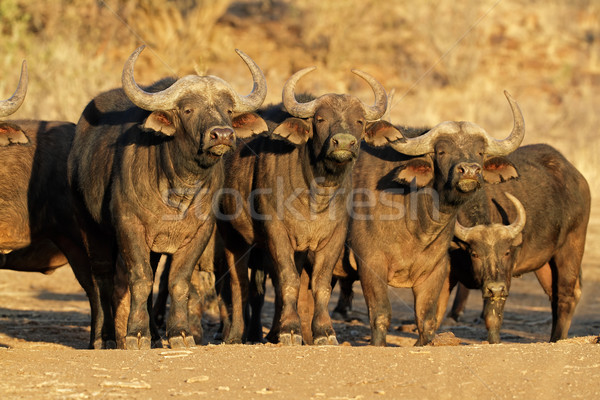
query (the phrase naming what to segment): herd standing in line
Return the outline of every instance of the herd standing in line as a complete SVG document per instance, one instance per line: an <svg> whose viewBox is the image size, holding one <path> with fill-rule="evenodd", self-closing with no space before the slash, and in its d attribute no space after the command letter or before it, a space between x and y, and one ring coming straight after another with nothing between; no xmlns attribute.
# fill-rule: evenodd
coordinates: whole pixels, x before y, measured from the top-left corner
<svg viewBox="0 0 600 400"><path fill-rule="evenodd" d="M581 265L590 210L590 191L584 178L561 154L547 144L519 147L525 134L525 120L516 102L505 92L514 118L514 128L505 140L495 140L473 122L444 122L430 129L406 128L381 120L388 106L385 88L370 75L353 69L373 90L376 102L369 107L350 94L295 95L296 82L315 68L299 70L284 85L281 105L262 106L267 93L266 79L254 60L237 50L252 74L253 90L248 96L239 96L226 81L214 76L191 75L178 79L166 78L141 89L134 80L134 66L143 45L124 64L121 87L98 95L86 106L77 125L55 121L0 121L0 268L48 273L68 263L88 297L91 309L90 348L148 349L161 343L157 322L164 322L166 290L171 299L165 333L171 348L186 348L202 342L201 307L207 292L218 292L223 339L227 344L262 340L261 310L266 275L271 277L275 290L275 314L268 340L288 345L334 345L338 343L327 308L334 280L342 283L337 311L344 313L351 304L352 282L359 278L368 308L372 345L385 345L391 318L388 285L413 289L419 346L430 343L443 318L451 289L459 283L457 298L450 314L457 319L465 305L466 288L482 289L489 343L499 343L504 303L509 293L511 276L534 271L551 302L553 319L551 341L565 339L581 292ZM22 105L27 88L27 69L24 61L18 88L11 98L0 102L0 117L8 117ZM307 276L314 300L312 321L300 321L301 276ZM152 311L152 286L159 261L164 255L167 263L156 308ZM198 284L202 271L219 278L208 285ZM301 326L308 323L310 339Z"/></svg>

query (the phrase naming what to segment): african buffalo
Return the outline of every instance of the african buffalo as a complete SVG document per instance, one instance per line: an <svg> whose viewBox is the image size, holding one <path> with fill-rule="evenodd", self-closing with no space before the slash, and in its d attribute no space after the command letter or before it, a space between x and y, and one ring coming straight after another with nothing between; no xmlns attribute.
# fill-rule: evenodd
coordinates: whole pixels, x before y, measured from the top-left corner
<svg viewBox="0 0 600 400"><path fill-rule="evenodd" d="M77 125L73 147L68 160L69 178L94 277L102 296L103 312L100 321L109 333L114 331L111 303L116 262L125 269L131 298L125 338L119 338L119 345L128 349L151 348L151 339L147 303L153 282L153 274L162 253L171 257L171 272L169 278L169 292L172 301L167 326L167 337L172 348L194 346L194 341L189 328L187 309L190 281L193 269L206 246L214 227L213 197L221 190L224 177L222 156L235 147L236 137L248 137L267 129L265 122L254 112L262 103L266 95L266 81L259 67L244 53L237 51L250 70L254 84L252 92L244 97L238 95L227 82L217 77L190 75L179 79L165 78L144 90L139 87L133 77L134 64L144 46L133 52L123 68L122 87L100 94L87 105ZM116 311L127 309L118 304ZM105 341L115 341L114 334Z"/></svg>
<svg viewBox="0 0 600 400"><path fill-rule="evenodd" d="M70 264L76 277L88 296L92 314L92 323L90 347L94 345L96 334L94 318L99 306L99 298L94 291L87 258L77 223L73 213L67 178L67 158L75 132L75 125L69 122L22 120L0 121L0 158L2 162L0 169L0 268L46 273L50 273L60 266ZM27 87L27 69L24 61L18 88L10 99L0 102L0 116L5 117L15 112L23 102Z"/></svg>
<svg viewBox="0 0 600 400"><path fill-rule="evenodd" d="M221 202L221 215L217 223L225 242L226 258L231 276L232 299L233 303L231 327L225 341L231 343L244 342L247 333L243 317L248 294L248 260L251 250L255 247L273 263L272 278L275 286L277 307L272 331L276 332L280 343L294 345L302 343L301 323L297 310L301 265L294 256L309 251L313 260L311 283L314 296L315 308L312 329L315 344L338 344L327 310L327 305L330 297L333 266L343 246L349 217L346 203L351 190L351 171L357 157L361 139L376 140L364 135L370 122L379 119L386 111L387 99L384 88L372 76L353 69L354 73L368 82L375 94L375 105L366 107L357 97L345 94L328 94L299 103L294 93L297 81L315 67L297 71L286 83L283 90L283 105L274 105L260 112L267 121L271 137L259 137L239 148L227 161L226 189Z"/></svg>
<svg viewBox="0 0 600 400"><path fill-rule="evenodd" d="M553 322L550 340L555 341L566 338L575 308L581 293L581 266L590 211L590 190L585 179L570 162L551 146L539 144L521 147L506 157L495 158L489 162L503 179L496 184L489 184L462 206L456 223L455 236L456 249L451 252L450 290L458 281L470 289L481 289L484 302L484 317L490 343L500 343L499 329L502 323L504 305L509 293L512 276L519 276L528 272L534 272L551 302ZM453 309L451 314L457 314L459 310Z"/></svg>
<svg viewBox="0 0 600 400"><path fill-rule="evenodd" d="M391 308L387 294L388 286L412 288L415 299L415 315L419 336L417 345L425 345L431 341L436 330L438 299L449 271L448 249L453 235L455 219L459 209L477 190L483 182L498 179L497 174L486 161L493 157L508 154L519 146L525 134L523 117L516 102L505 92L513 113L514 125L511 134L504 140L493 140L481 127L469 122L444 122L416 137L404 138L399 129L384 121L378 122L369 128L375 132L382 131L391 148L380 149L365 145L354 171L354 208L348 234L348 245L353 253L368 309L372 335L371 345L385 345L387 332L391 318ZM374 144L387 144L384 140ZM447 299L440 299L444 305Z"/></svg>

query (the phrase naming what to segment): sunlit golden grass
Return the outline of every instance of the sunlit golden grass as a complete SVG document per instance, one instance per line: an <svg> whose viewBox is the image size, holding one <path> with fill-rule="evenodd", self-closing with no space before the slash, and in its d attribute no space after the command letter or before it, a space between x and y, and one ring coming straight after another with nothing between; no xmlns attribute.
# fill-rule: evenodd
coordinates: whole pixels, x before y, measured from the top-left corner
<svg viewBox="0 0 600 400"><path fill-rule="evenodd" d="M76 122L86 103L100 91L119 86L122 65L130 53L143 42L148 46L136 65L136 80L148 84L167 75L215 74L231 82L242 94L251 91L250 75L233 49L242 49L262 67L269 84L268 102L278 102L285 79L300 68L314 65L319 68L301 81L298 89L315 93L346 92L356 94L365 102L373 101L369 87L348 70L356 67L375 76L389 90L396 90L389 114L393 123L424 126L450 119L475 121L496 137L504 137L512 127L511 112L502 93L506 88L520 104L528 124L525 143L546 142L558 148L586 175L595 194L600 190L598 176L600 141L596 132L600 121L600 3L592 0L468 0L461 2L428 0L416 2L369 0L253 0L240 1L226 0L122 1L58 0L50 3L31 0L3 0L0 4L0 66L3 72L0 82L0 98L7 98L16 88L21 59L27 59L30 71L29 96L14 118L64 119Z"/></svg>

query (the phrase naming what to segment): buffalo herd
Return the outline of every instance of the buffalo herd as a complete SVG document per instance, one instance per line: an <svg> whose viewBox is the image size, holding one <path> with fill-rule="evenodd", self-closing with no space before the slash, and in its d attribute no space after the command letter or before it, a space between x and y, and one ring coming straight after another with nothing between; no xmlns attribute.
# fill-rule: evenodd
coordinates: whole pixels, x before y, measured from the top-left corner
<svg viewBox="0 0 600 400"><path fill-rule="evenodd" d="M525 119L516 101L505 91L514 122L512 131L500 141L472 122L446 121L426 130L394 125L382 119L389 104L384 86L366 72L352 70L373 90L375 102L369 106L351 94L296 94L296 83L315 68L306 68L293 74L282 87L282 103L263 107L268 85L260 67L242 51L236 51L249 70L254 84L250 94L242 96L220 77L195 75L163 79L141 88L134 79L134 66L144 46L133 52L123 67L122 87L99 94L86 105L77 124L62 121L6 120L24 102L28 84L26 62L14 95L0 102L0 259L0 268L48 273L68 263L88 297L91 310L90 348L150 349L163 343L159 330L163 323L170 348L188 348L202 342L202 314L211 298L217 306L224 343L263 342L261 313L267 276L274 283L275 310L268 340L286 345L338 345L328 308L333 285L338 281L341 287L336 313L346 313L352 303L352 283L359 279L368 310L372 345L384 346L392 316L387 286L412 288L418 345L429 345L445 315L450 292L457 286L457 296L448 317L460 318L469 289L480 289L484 300L483 315L490 343L499 343L505 302L510 293L511 277L533 271L549 298L552 311L551 342L566 338L581 291L581 266L590 211L590 190L584 177L558 151L545 144L520 146L525 134ZM159 263L165 264L157 300L153 305L152 290ZM302 313L306 303L298 300L310 289L313 313Z"/></svg>

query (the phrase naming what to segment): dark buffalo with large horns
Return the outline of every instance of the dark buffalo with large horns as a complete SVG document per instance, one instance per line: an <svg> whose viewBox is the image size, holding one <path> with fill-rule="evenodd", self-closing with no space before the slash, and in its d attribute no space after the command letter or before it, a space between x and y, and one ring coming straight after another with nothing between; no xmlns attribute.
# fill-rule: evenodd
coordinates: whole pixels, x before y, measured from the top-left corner
<svg viewBox="0 0 600 400"><path fill-rule="evenodd" d="M213 203L222 186L224 175L222 156L236 147L236 137L247 137L267 130L264 120L253 112L262 104L266 95L266 81L259 67L244 53L237 51L250 70L254 83L252 92L245 97L237 94L227 82L218 77L189 75L179 79L166 78L142 90L133 79L134 64L144 47L142 46L131 55L123 69L122 88L100 94L89 103L78 122L73 148L69 157L69 177L86 243L94 278L102 297L103 310L98 322L104 327L103 336L104 346L115 341L113 313L111 307L112 283L117 259L127 278L131 298L125 338L118 336L118 344L129 349L150 348L152 341L147 303L153 285L153 274L162 253L171 257L169 292L172 301L167 326L167 335L171 348L195 345L188 323L187 302L192 272L210 237L215 223ZM128 309L126 305L116 311Z"/></svg>
<svg viewBox="0 0 600 400"><path fill-rule="evenodd" d="M520 145L525 133L524 120L517 103L505 92L513 113L514 123L513 130L505 140L497 140L491 137L479 126L470 122L444 122L424 133L403 136L400 129L384 121L374 124L370 129L386 139L373 143L377 145L389 144L389 148L379 149L368 145L362 150L354 172L355 202L348 237L348 245L353 257L345 257L355 261L368 309L372 335L371 345L384 345L391 318L391 308L387 293L388 286L412 288L415 299L415 315L419 336L417 345L427 345L433 338L437 326L438 300L449 271L448 251L454 232L454 223L459 209L482 185L484 181L496 181L498 177L488 160L510 153ZM440 299L440 307L445 307L448 297Z"/></svg>
<svg viewBox="0 0 600 400"><path fill-rule="evenodd" d="M2 162L0 169L0 268L49 274L57 268L70 263L76 277L88 296L93 316L98 312L100 298L95 294L85 251L73 209L67 178L67 160L75 132L75 124L60 121L9 120L0 122L0 158ZM17 111L25 99L28 81L26 63L23 62L20 81L12 98L0 102L0 117L6 117ZM95 328L93 317L90 347L94 346Z"/></svg>
<svg viewBox="0 0 600 400"><path fill-rule="evenodd" d="M481 289L484 305L483 315L488 331L488 342L499 343L504 307L510 289L512 276L519 276L528 272L534 272L550 300L552 311L552 328L550 338L553 342L567 337L572 318L581 293L581 264L584 252L587 227L590 213L590 192L588 184L580 172L555 149L547 145L540 144L521 147L510 155L492 160L493 167L504 178L496 184L489 184L479 193L461 207L455 229L455 249L451 251L450 291L458 281L470 289ZM455 303L450 315L459 315L461 302Z"/></svg>
<svg viewBox="0 0 600 400"><path fill-rule="evenodd" d="M223 196L221 206L223 214L218 223L225 242L226 257L231 275L233 308L231 328L224 339L228 342L240 342L246 339L247 332L243 316L248 294L248 260L251 248L262 253L273 267L271 272L276 291L276 311L271 336L283 344L293 345L302 343L301 323L297 308L300 282L299 271L305 265L294 257L308 252L313 262L311 276L315 307L312 329L315 344L338 344L327 309L330 294L333 267L343 247L349 217L346 204L352 187L351 172L359 153L361 139L374 140L365 136L367 127L382 116L386 110L387 98L384 88L372 76L360 71L352 70L370 85L375 95L375 105L367 106L354 96L346 94L326 94L317 98L304 96L304 103L296 100L295 89L297 81L315 68L306 68L295 73L285 84L282 95L283 104L271 106L260 113L268 121L271 137L259 137L239 148L227 162L228 166L225 187L230 191Z"/></svg>

